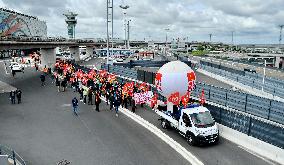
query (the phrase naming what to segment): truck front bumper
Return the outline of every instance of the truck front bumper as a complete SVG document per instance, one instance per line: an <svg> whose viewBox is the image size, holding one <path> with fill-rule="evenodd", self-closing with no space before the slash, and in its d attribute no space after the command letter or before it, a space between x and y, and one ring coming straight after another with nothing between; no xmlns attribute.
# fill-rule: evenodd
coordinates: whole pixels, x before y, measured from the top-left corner
<svg viewBox="0 0 284 165"><path fill-rule="evenodd" d="M216 134L206 136L198 135L196 138L196 140L200 143L213 143L218 141L219 139L219 134L218 133Z"/></svg>

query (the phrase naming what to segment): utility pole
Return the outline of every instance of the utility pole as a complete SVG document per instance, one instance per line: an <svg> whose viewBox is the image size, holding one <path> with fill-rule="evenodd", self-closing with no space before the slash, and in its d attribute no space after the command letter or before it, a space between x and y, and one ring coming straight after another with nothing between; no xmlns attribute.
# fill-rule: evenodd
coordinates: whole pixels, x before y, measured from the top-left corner
<svg viewBox="0 0 284 165"><path fill-rule="evenodd" d="M234 42L234 31L231 32L231 38L232 46L232 50L233 52Z"/></svg>
<svg viewBox="0 0 284 165"><path fill-rule="evenodd" d="M111 36L112 40L111 39L112 49L112 57L114 55L114 51L113 48L114 50L113 36L114 32L114 28L112 27L114 27L113 20L113 0L110 1L112 1L111 4L111 8L112 12L111 16L111 20L112 32Z"/></svg>
<svg viewBox="0 0 284 165"><path fill-rule="evenodd" d="M166 34L166 42L165 55L166 53L166 49L168 46L167 39L168 41L168 32L170 29L169 28L165 28Z"/></svg>
<svg viewBox="0 0 284 165"><path fill-rule="evenodd" d="M128 20L127 23L127 34L128 32L127 39L127 49L130 49L130 21L132 20Z"/></svg>
<svg viewBox="0 0 284 165"><path fill-rule="evenodd" d="M231 33L231 37L232 47L234 44L234 31L232 31Z"/></svg>
<svg viewBox="0 0 284 165"><path fill-rule="evenodd" d="M282 38L282 30L284 26L284 25L279 25L280 29L279 43L279 49L280 49Z"/></svg>
<svg viewBox="0 0 284 165"><path fill-rule="evenodd" d="M112 27L111 25L112 29L112 42L111 40L112 44L112 54L113 52L113 0L107 0L107 64L109 64L109 24L111 21L112 25L111 23ZM110 16L109 11L111 8L111 20L109 20L109 14Z"/></svg>

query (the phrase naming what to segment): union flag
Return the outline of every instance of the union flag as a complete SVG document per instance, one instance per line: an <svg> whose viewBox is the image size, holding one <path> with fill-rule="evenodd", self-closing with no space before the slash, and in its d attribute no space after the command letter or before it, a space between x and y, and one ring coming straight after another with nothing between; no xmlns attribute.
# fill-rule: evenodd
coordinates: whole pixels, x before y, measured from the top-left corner
<svg viewBox="0 0 284 165"><path fill-rule="evenodd" d="M172 94L171 94L169 98L168 97L168 101L173 103L174 105L178 105L180 100L179 93L180 92L176 92Z"/></svg>

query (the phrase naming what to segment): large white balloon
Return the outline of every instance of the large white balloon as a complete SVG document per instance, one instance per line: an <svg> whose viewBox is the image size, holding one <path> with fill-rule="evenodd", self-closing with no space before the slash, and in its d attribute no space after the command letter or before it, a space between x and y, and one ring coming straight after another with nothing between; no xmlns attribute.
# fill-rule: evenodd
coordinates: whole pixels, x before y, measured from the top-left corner
<svg viewBox="0 0 284 165"><path fill-rule="evenodd" d="M161 67L158 71L156 75L155 83L157 88L160 92L161 94L167 98L168 98L173 94L177 92L178 91L180 96L185 95L187 92L192 90L193 89L188 87L191 85L195 85L195 74L193 70L186 64L180 61L174 61L167 63ZM191 78L188 78L190 74Z"/></svg>

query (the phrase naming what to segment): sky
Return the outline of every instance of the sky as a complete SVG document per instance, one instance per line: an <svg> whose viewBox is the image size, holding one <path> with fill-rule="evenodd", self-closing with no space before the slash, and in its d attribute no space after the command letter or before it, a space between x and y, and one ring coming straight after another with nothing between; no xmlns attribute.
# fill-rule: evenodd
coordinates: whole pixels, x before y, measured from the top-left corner
<svg viewBox="0 0 284 165"><path fill-rule="evenodd" d="M130 40L146 40L165 41L168 34L168 40L175 38L185 38L189 41L209 41L209 34L212 34L212 42L232 43L232 31L234 35L234 44L275 44L279 43L279 34L280 30L279 25L284 24L284 0L114 0L114 37L124 38L123 11L118 6L122 4L131 6L127 11L127 17L130 21ZM63 14L68 11L72 11L78 14L76 29L76 38L106 38L106 4L107 0L0 0L0 6L26 14L36 16L40 19L46 21L48 30L48 36L62 36L67 38L67 28Z"/></svg>

